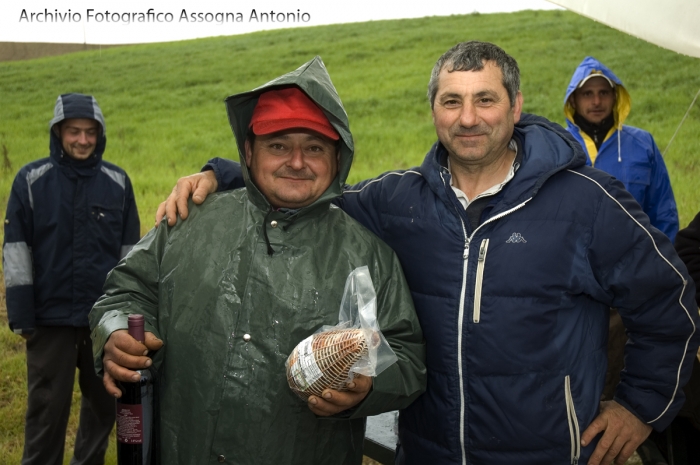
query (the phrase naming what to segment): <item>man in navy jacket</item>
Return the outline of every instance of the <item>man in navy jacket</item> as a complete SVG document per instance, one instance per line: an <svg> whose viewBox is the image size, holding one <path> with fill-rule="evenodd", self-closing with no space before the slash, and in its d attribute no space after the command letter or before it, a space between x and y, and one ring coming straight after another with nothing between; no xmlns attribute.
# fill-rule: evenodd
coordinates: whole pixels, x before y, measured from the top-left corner
<svg viewBox="0 0 700 465"><path fill-rule="evenodd" d="M473 41L459 44L443 54L433 69L428 92L438 139L420 167L388 173L346 189L340 206L394 248L402 264L427 341L428 390L400 414L397 464L579 464L624 463L651 430L666 427L683 404L683 390L699 343L693 285L667 237L654 228L622 184L604 172L589 167L580 146L563 128L542 118L521 113L523 97L519 89L519 70L515 60L494 44ZM211 191L241 186L240 169L233 162L214 158L202 173L182 179L159 211L172 225L191 193L198 204ZM599 404L606 370L606 348L609 307L618 308L633 341L627 347L626 368L613 400Z"/></svg>
<svg viewBox="0 0 700 465"><path fill-rule="evenodd" d="M140 223L130 180L121 168L102 160L106 142L106 128L101 110L92 95L64 94L58 97L50 126L50 156L30 163L21 168L14 181L6 210L3 263L9 326L12 331L26 339L28 388L23 465L59 465L63 463L65 435L70 409L76 367L80 370L79 381L82 395L80 421L71 465L90 465L103 463L109 435L115 420L115 403L94 372L87 314L101 294L106 275L140 238Z"/></svg>

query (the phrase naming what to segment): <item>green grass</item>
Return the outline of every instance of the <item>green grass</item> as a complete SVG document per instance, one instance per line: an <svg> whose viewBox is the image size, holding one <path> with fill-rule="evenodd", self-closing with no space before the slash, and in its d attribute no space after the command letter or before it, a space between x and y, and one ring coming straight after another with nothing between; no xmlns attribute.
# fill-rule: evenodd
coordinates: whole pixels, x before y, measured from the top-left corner
<svg viewBox="0 0 700 465"><path fill-rule="evenodd" d="M663 151L700 86L700 60L675 54L566 11L528 11L509 14L472 15L374 22L272 31L245 35L107 49L25 61L0 63L0 209L4 210L15 173L23 164L48 155L48 126L56 96L67 91L95 94L106 117L108 142L105 158L127 170L133 182L144 233L152 226L156 206L166 197L178 177L198 171L208 158L218 156L237 158L234 140L227 121L223 100L230 94L251 89L306 62L317 54L322 56L348 112L357 149L350 183L390 170L418 165L435 139L425 88L435 59L457 42L474 39L496 42L520 62L525 109L563 124L563 95L574 69L586 55L594 55L617 73L632 96L632 111L627 123L650 130ZM8 330L1 330L0 343L0 464L20 462L25 391L23 345ZM697 179L700 172L700 103L695 106L665 157L684 227L700 208Z"/></svg>
<svg viewBox="0 0 700 465"><path fill-rule="evenodd" d="M322 56L347 109L358 150L349 181L357 181L387 170L418 165L435 138L425 93L430 70L439 55L459 41L473 39L494 41L519 60L526 111L563 123L562 100L572 72L585 55L593 55L617 72L630 91L633 105L628 123L651 131L663 151L700 85L700 60L675 54L566 11L532 11L507 14L453 16L303 28L160 44L139 45L17 62L0 63L0 152L6 156L0 175L0 208L4 208L14 174L23 164L48 154L48 124L57 94L73 91L95 94L106 116L108 141L105 158L125 168L133 180L144 232L152 226L154 209L166 197L177 177L197 171L210 156L238 157L222 100L232 93L248 90L294 68L318 54ZM700 105L694 107L666 157L678 201L682 224L687 224L700 207L692 187L700 160L697 136L700 131Z"/></svg>

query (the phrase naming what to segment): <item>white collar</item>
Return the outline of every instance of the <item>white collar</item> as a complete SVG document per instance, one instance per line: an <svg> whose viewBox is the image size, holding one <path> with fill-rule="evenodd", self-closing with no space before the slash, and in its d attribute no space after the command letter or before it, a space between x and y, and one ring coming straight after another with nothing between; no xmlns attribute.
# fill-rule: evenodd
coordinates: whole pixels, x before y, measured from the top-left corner
<svg viewBox="0 0 700 465"><path fill-rule="evenodd" d="M503 181L491 187L478 195L470 201L464 192L454 186L454 181L452 177L451 178L450 184L457 197L457 198L465 209L468 207L470 203L479 198L494 195L501 191L504 186L512 179L520 164L516 162L517 156L517 144L514 139L511 139L508 146L509 149L515 151L516 155L508 173ZM450 160L447 156L447 168L450 172Z"/></svg>

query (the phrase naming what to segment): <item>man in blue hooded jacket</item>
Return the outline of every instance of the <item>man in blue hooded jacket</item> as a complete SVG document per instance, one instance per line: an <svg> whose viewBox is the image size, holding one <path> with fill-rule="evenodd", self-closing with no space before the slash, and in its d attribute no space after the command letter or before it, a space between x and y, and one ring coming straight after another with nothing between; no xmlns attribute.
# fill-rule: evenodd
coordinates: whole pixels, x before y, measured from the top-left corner
<svg viewBox="0 0 700 465"><path fill-rule="evenodd" d="M71 465L102 465L115 417L115 402L94 372L88 314L100 295L107 274L140 238L140 225L131 182L122 169L102 159L106 144L106 128L102 112L93 96L71 93L58 96L50 125L50 156L30 163L21 168L14 180L6 212L3 261L9 327L12 331L26 339L28 395L22 465L59 465L63 463L65 436L69 416L76 367L80 370L79 381L82 395L79 426Z"/></svg>
<svg viewBox="0 0 700 465"><path fill-rule="evenodd" d="M678 213L666 166L652 135L644 130L623 124L632 108L630 95L619 78L601 62L589 56L582 61L573 74L565 95L564 106L568 131L578 140L587 156L587 163L618 178L635 198L649 218L652 225L663 232L673 241L679 228ZM604 399L612 399L623 365L624 345L627 340L622 322L615 309L611 311L610 326L608 371L603 395ZM644 461L647 454L640 452ZM646 445L651 448L651 443L647 440Z"/></svg>
<svg viewBox="0 0 700 465"><path fill-rule="evenodd" d="M647 131L624 124L631 107L631 100L628 92L620 80L610 69L591 56L584 59L575 71L568 86L564 100L564 109L568 130L581 145L587 156L586 163L613 175L623 183L649 217L651 224L669 237L673 241L679 227L678 213L666 166L652 135Z"/></svg>
<svg viewBox="0 0 700 465"><path fill-rule="evenodd" d="M420 167L387 173L346 189L339 205L391 246L400 258L426 339L428 378L427 391L400 413L397 464L581 464L624 463L652 429L665 429L683 403L682 387L689 377L691 364L699 343L693 285L667 237L654 228L622 184L604 172L587 167L582 149L563 128L542 118L523 114L517 62L494 44L474 41L457 44L437 61L427 89L438 139ZM184 207L191 192L196 203L219 186L224 189L241 186L240 168L229 160L213 159L203 173L180 179L169 199L158 209L174 224L177 210L186 218ZM618 307L634 343L627 346L627 366L613 400L599 404L606 364L609 307Z"/></svg>

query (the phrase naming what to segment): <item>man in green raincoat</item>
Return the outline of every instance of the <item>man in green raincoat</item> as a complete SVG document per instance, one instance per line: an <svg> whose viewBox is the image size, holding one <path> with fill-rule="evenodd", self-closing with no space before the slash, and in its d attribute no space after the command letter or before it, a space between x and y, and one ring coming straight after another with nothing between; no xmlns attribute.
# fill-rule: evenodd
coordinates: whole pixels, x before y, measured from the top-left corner
<svg viewBox="0 0 700 465"><path fill-rule="evenodd" d="M349 171L354 150L347 115L319 57L255 90L229 97L226 102L230 123L235 135L245 175L246 188L210 196L203 205L189 207L198 219L152 230L108 276L104 295L89 314L97 368L111 394L121 395L113 380L130 381L135 374L127 368L144 367L148 360L137 355L147 350L125 332L128 313L145 315L148 348L153 349L164 343L152 359L160 377L160 451L163 464L222 463L249 464L361 464L365 416L403 408L425 390L424 340L398 259L388 246L330 202L339 195ZM377 318L381 330L399 360L374 378L356 377L348 392L326 390L321 397L311 396L307 406L288 389L284 363L295 346L323 325L335 325L347 276L360 266L368 266L377 295Z"/></svg>

